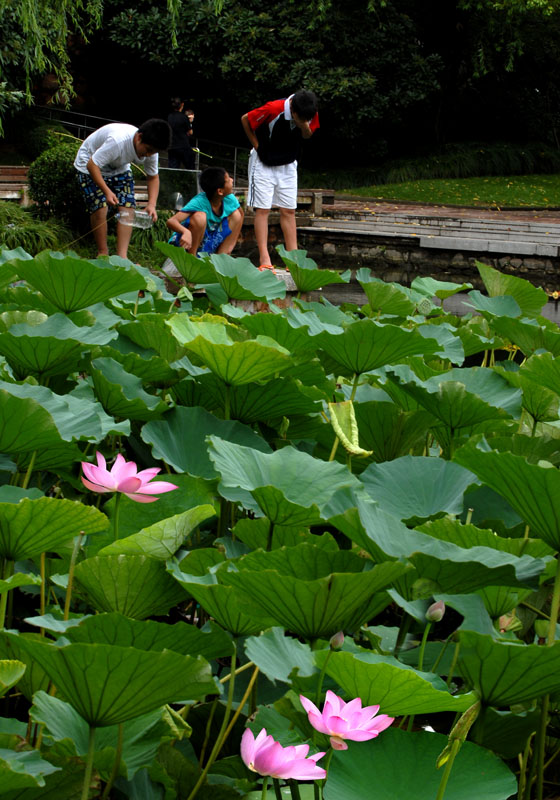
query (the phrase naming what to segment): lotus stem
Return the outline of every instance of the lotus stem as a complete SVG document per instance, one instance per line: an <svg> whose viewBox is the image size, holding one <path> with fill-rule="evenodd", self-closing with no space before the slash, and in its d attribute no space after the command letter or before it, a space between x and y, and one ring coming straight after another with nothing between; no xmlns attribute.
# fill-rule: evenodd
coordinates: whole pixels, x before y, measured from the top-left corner
<svg viewBox="0 0 560 800"><path fill-rule="evenodd" d="M115 496L115 501L113 521L113 526L114 540L116 541L119 537L119 518L121 497L122 497L121 493L117 492Z"/></svg>
<svg viewBox="0 0 560 800"><path fill-rule="evenodd" d="M231 420L231 387L229 384L225 384L224 407L224 420Z"/></svg>
<svg viewBox="0 0 560 800"><path fill-rule="evenodd" d="M400 625L395 645L393 652L393 656L398 659L398 655L406 636L411 623L411 619L410 615L406 612L404 612Z"/></svg>
<svg viewBox="0 0 560 800"><path fill-rule="evenodd" d="M419 657L418 662L418 670L423 671L424 654L428 636L432 626L432 622L428 621L424 629L423 636L421 641Z"/></svg>
<svg viewBox="0 0 560 800"><path fill-rule="evenodd" d="M467 513L466 519L465 520L465 524L467 525L471 524L472 517L474 512L474 508L468 508Z"/></svg>
<svg viewBox="0 0 560 800"><path fill-rule="evenodd" d="M548 722L548 716L550 701L550 697L548 693L542 698L540 725L537 734L537 746L536 750L537 764L537 789L536 794L537 800L542 800L543 796L544 773L545 765L546 733ZM551 646L555 643L556 628L560 604L560 558L557 558L557 565L550 611L550 616L547 639L547 646Z"/></svg>
<svg viewBox="0 0 560 800"><path fill-rule="evenodd" d="M527 769L533 733L527 739L523 754L520 760L520 771L518 789L517 800L523 800L525 789L527 782Z"/></svg>
<svg viewBox="0 0 560 800"><path fill-rule="evenodd" d="M0 629L4 629L5 625L6 613L8 596L9 592L5 591L0 596ZM13 573L14 562L8 559L4 559L2 575L2 580L7 580Z"/></svg>
<svg viewBox="0 0 560 800"><path fill-rule="evenodd" d="M254 673L251 677L246 690L224 734L223 743L226 741L242 711L252 691L259 673L259 668L255 667Z"/></svg>
<svg viewBox="0 0 560 800"><path fill-rule="evenodd" d="M213 702L211 707L206 726L205 731L205 736L201 750L200 755L199 762L201 769L203 764L210 736L211 727L215 712L218 702L218 697L216 697Z"/></svg>
<svg viewBox="0 0 560 800"><path fill-rule="evenodd" d="M236 652L235 648L231 658L231 664L230 671L231 677L229 686L227 703L221 727L216 741L205 766L191 792L188 796L187 800L193 800L204 782L211 767L221 750L229 720L233 702L235 680L236 658Z"/></svg>
<svg viewBox="0 0 560 800"><path fill-rule="evenodd" d="M334 441L333 445L328 461L330 462L334 460L338 447L339 443L339 439L337 436Z"/></svg>
<svg viewBox="0 0 560 800"><path fill-rule="evenodd" d="M273 778L273 784L276 800L283 800L281 792L279 780L275 778Z"/></svg>
<svg viewBox="0 0 560 800"><path fill-rule="evenodd" d="M436 798L436 800L443 800L448 781L450 776L454 761L461 747L461 742L459 739L455 739L452 744L451 748L451 752L445 766L444 772L441 779Z"/></svg>
<svg viewBox="0 0 560 800"><path fill-rule="evenodd" d="M250 668L255 666L253 662L250 661L235 670L234 675L236 676ZM224 684L230 680L232 676L231 672L219 680L220 684Z"/></svg>
<svg viewBox="0 0 560 800"><path fill-rule="evenodd" d="M299 785L297 781L293 779L289 779L288 783L290 787L291 794L292 800L301 800L301 797L299 789Z"/></svg>
<svg viewBox="0 0 560 800"><path fill-rule="evenodd" d="M108 781L101 796L101 800L107 800L110 796L110 792L115 780L118 776L122 754L123 744L123 723L119 723L118 728L118 733L117 744L114 761L111 773Z"/></svg>
<svg viewBox="0 0 560 800"><path fill-rule="evenodd" d="M444 643L435 661L429 670L433 673L435 672L448 646L450 640L447 638Z"/></svg>
<svg viewBox="0 0 560 800"><path fill-rule="evenodd" d="M68 583L66 591L63 620L69 620L70 606L72 594L73 582L75 566L81 543L84 532L80 531L79 535L76 537L71 557L68 576Z"/></svg>
<svg viewBox="0 0 560 800"><path fill-rule="evenodd" d="M88 800L91 781L93 768L93 763L95 751L95 727L89 725L89 731L88 750L87 754L81 800Z"/></svg>
<svg viewBox="0 0 560 800"><path fill-rule="evenodd" d="M22 483L22 488L27 490L29 483L36 459L37 451L35 450L32 454L25 476Z"/></svg>
<svg viewBox="0 0 560 800"><path fill-rule="evenodd" d="M273 521L271 520L270 519L269 529L267 539L266 552L270 552L272 550L272 546L274 529L275 526Z"/></svg>
<svg viewBox="0 0 560 800"><path fill-rule="evenodd" d="M460 643L458 640L456 643L452 661L447 678L446 683L449 688L452 681L454 672L458 659L460 647Z"/></svg>
<svg viewBox="0 0 560 800"><path fill-rule="evenodd" d="M46 553L42 552L40 556L40 575L41 579L40 598L40 614L43 615L45 614L46 606ZM45 629L41 627L41 635L44 636L45 634Z"/></svg>
<svg viewBox="0 0 560 800"><path fill-rule="evenodd" d="M330 659L333 650L330 648L325 659L324 663L319 676L316 694L315 703L316 706L319 706L321 698L322 693L322 689L324 678L326 672L326 668Z"/></svg>
<svg viewBox="0 0 560 800"><path fill-rule="evenodd" d="M356 373L354 376L351 395L350 398L350 402L354 401L358 386L359 382L360 374Z"/></svg>
<svg viewBox="0 0 560 800"><path fill-rule="evenodd" d="M268 776L264 776L263 779L262 791L261 796L261 800L265 800L267 795L268 780Z"/></svg>

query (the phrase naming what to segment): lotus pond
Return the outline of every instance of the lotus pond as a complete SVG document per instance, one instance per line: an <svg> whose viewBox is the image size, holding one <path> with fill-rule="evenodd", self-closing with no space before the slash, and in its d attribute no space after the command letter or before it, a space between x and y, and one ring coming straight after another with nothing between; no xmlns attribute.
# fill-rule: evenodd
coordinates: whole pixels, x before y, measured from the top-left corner
<svg viewBox="0 0 560 800"><path fill-rule="evenodd" d="M0 769L2 796L8 800L87 798L362 800L444 800L557 798L560 784L560 561L560 329L540 315L547 295L524 280L478 264L484 292L427 278L416 279L410 288L382 282L363 269L356 276L368 300L361 308L297 299L286 309L273 304L285 294L284 283L246 261L222 255L201 260L161 243L188 283L174 297L158 276L117 256L93 261L47 250L32 258L20 248L0 251ZM302 294L350 276L318 269L303 251L279 250ZM446 312L445 299L467 290L473 313L459 319ZM267 302L266 312L245 312L241 300Z"/></svg>

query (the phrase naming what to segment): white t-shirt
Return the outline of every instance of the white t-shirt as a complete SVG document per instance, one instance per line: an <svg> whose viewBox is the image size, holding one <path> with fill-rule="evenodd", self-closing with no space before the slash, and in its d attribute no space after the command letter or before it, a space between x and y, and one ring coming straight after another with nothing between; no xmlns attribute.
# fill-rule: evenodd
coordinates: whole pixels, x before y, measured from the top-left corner
<svg viewBox="0 0 560 800"><path fill-rule="evenodd" d="M136 153L133 142L134 136L138 129L134 126L122 123L111 123L100 128L88 136L79 148L74 164L75 168L82 173L88 174L87 164L91 158L100 169L103 176L110 177L124 172L130 169L131 162L142 166L148 176L158 175L158 154L141 158Z"/></svg>

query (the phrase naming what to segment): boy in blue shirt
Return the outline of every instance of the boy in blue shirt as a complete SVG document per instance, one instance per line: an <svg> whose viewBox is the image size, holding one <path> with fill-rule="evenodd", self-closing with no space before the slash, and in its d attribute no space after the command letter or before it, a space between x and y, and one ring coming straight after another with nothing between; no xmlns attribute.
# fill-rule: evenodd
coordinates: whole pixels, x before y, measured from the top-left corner
<svg viewBox="0 0 560 800"><path fill-rule="evenodd" d="M194 197L178 212L167 221L167 225L173 234L168 242L181 247L195 255L200 252L205 253L222 253L231 254L240 235L244 215L239 203L233 192L233 180L223 167L210 167L202 172L199 181L202 191Z"/></svg>

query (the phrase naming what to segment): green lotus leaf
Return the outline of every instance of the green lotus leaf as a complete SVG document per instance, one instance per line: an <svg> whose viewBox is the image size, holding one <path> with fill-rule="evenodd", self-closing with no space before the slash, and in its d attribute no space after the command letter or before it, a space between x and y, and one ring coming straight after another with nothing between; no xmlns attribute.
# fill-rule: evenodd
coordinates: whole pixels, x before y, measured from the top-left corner
<svg viewBox="0 0 560 800"><path fill-rule="evenodd" d="M270 544L270 549L276 549L283 546L291 547L306 542L327 549L337 550L338 546L333 536L327 532L321 535L313 534L306 528L275 525L273 529ZM248 519L244 518L239 520L232 530L233 535L253 550L261 548L265 550L269 541L270 528L271 522L266 518Z"/></svg>
<svg viewBox="0 0 560 800"><path fill-rule="evenodd" d="M434 418L428 413L422 410L416 411L404 411L393 403L388 402L371 401L356 403L354 407L361 442L364 448L373 452L372 458L377 462L390 461L413 451L420 446L423 448L428 430L434 423Z"/></svg>
<svg viewBox="0 0 560 800"><path fill-rule="evenodd" d="M89 726L69 703L39 691L34 698L34 703L30 711L31 718L44 726L54 741L63 743L65 750L72 757L76 756L85 757L88 751L89 737ZM121 766L129 780L141 768L150 766L164 737L171 738L172 734L169 724L165 720L166 710L156 710L123 723L122 734ZM118 726L107 726L96 730L94 767L105 773L107 761L114 761L119 735ZM67 796L60 793L59 799Z"/></svg>
<svg viewBox="0 0 560 800"><path fill-rule="evenodd" d="M538 387L545 387L556 394L560 394L560 359L556 359L549 353L542 353L544 354L535 355L526 361L520 371L520 375L536 383Z"/></svg>
<svg viewBox="0 0 560 800"><path fill-rule="evenodd" d="M506 362L494 366L494 370L504 377L511 385L523 389L522 406L533 418L534 423L546 421L553 421L558 419L559 413L560 399L555 390L546 389L539 376L539 371L544 364L538 365L535 373L531 373L531 363L535 357L531 357L521 368L513 362ZM545 373L545 380L550 380L548 373L549 364ZM560 381L557 386L560 390Z"/></svg>
<svg viewBox="0 0 560 800"><path fill-rule="evenodd" d="M201 505L212 505L216 500L216 492L215 483L183 474L174 474L171 481L178 486L177 490L160 495L157 502L146 504L135 502L123 495L120 500L119 529L119 536L123 539L148 527ZM105 503L104 510L112 520L114 515L115 497ZM101 545L105 546L114 541L112 537Z"/></svg>
<svg viewBox="0 0 560 800"><path fill-rule="evenodd" d="M493 318L501 315L505 318L513 318L521 316L522 312L520 307L514 297L510 296L497 296L489 297L476 290L468 292L469 301L464 304L484 314L486 318L490 317L490 324L493 325Z"/></svg>
<svg viewBox="0 0 560 800"><path fill-rule="evenodd" d="M428 339L433 339L437 341L439 346L433 355L448 360L453 364L461 366L464 362L465 358L465 352L462 341L457 335L457 329L446 323L442 322L441 324L434 324L428 323L419 325L416 329L421 335Z"/></svg>
<svg viewBox="0 0 560 800"><path fill-rule="evenodd" d="M18 588L22 586L40 586L42 582L40 576L30 573L26 574L17 572L6 579L0 579L0 595L15 588Z"/></svg>
<svg viewBox="0 0 560 800"><path fill-rule="evenodd" d="M215 277L229 298L236 300L249 300L266 301L285 297L286 291L285 283L277 278L269 270L259 271L247 258L235 258L227 254L211 254L210 259L215 271Z"/></svg>
<svg viewBox="0 0 560 800"><path fill-rule="evenodd" d="M289 368L292 364L288 351L273 340L260 336L253 340L240 341L238 333L232 327L208 322L195 323L182 315L176 315L167 322L176 338L191 352L195 354L206 366L226 383L232 385L241 385L267 379Z"/></svg>
<svg viewBox="0 0 560 800"><path fill-rule="evenodd" d="M314 291L324 286L339 283L348 283L350 279L350 270L343 273L326 269L319 269L315 261L307 257L307 251L303 250L297 250L287 251L282 244L276 248L283 262L288 268L292 278L299 292L307 292Z"/></svg>
<svg viewBox="0 0 560 800"><path fill-rule="evenodd" d="M185 351L172 334L169 328L165 323L167 317L162 314L145 313L132 322L119 325L119 333L144 350L153 350L166 361L170 363L176 361L185 355Z"/></svg>
<svg viewBox="0 0 560 800"><path fill-rule="evenodd" d="M20 277L40 292L59 309L66 313L87 307L124 293L147 288L145 280L134 268L132 264L128 266L117 266L104 259L91 260L81 259L73 255L50 251L44 251L31 260L11 259L10 264Z"/></svg>
<svg viewBox="0 0 560 800"><path fill-rule="evenodd" d="M86 535L100 533L108 527L107 517L95 508L76 501L46 497L34 499L23 498L19 503L0 503L0 556L12 561L21 561L47 551L57 552L60 547L68 543L81 531Z"/></svg>
<svg viewBox="0 0 560 800"><path fill-rule="evenodd" d="M502 339L507 340L518 346L527 358L537 351L542 350L548 350L555 356L560 355L560 335L556 330L552 330L534 319L513 319L505 317L499 317L491 320L491 327Z"/></svg>
<svg viewBox="0 0 560 800"><path fill-rule="evenodd" d="M7 331L0 333L0 354L4 355L17 374L24 376L30 373L38 374L44 377L66 374L77 369L83 351L95 345L104 345L117 336L116 332L108 330L99 324L89 327L78 327L63 314L57 313L38 324L34 322L28 323L23 322L11 325ZM28 316L37 312L28 312Z"/></svg>
<svg viewBox="0 0 560 800"><path fill-rule="evenodd" d="M102 727L121 723L147 713L170 702L197 699L206 695L218 693L208 662L200 656L193 658L168 650L157 652L115 645L78 643L58 647L47 643L23 639L19 644L41 663L62 697L93 727ZM3 637L14 638L17 634L2 632Z"/></svg>
<svg viewBox="0 0 560 800"><path fill-rule="evenodd" d="M476 701L472 693L455 696L451 695L444 681L435 674L418 671L392 657L375 654L369 651L347 652L333 652L328 659L328 650L316 651L315 659L320 669L326 666L326 674L335 680L349 698L360 697L364 706L372 704L380 705L380 712L393 716L409 714L434 713L440 711L463 712Z"/></svg>
<svg viewBox="0 0 560 800"><path fill-rule="evenodd" d="M0 748L0 780L2 787L2 793L6 796L7 792L45 786L45 777L60 770L60 768L41 758L39 750L25 750L18 752L12 750Z"/></svg>
<svg viewBox="0 0 560 800"><path fill-rule="evenodd" d="M267 381L265 384L255 383L229 387L229 408L230 418L247 424L257 421L265 421L291 415L319 413L321 409L319 401L308 396L302 389L300 382L292 378L281 377ZM228 392L226 385L215 375L208 373L195 379L189 378L175 385L172 390L172 394L178 401L187 406L202 406L209 411L220 409L225 412L226 399Z"/></svg>
<svg viewBox="0 0 560 800"><path fill-rule="evenodd" d="M14 660L4 660L0 660L0 697L2 697L14 686L20 681L26 670L26 665L20 661Z"/></svg>
<svg viewBox="0 0 560 800"><path fill-rule="evenodd" d="M318 336L318 344L329 357L344 370L352 374L361 374L385 365L401 361L408 356L435 353L439 348L435 340L425 338L413 330L407 330L391 325L383 325L367 318L348 325L344 331L339 333L322 332Z"/></svg>
<svg viewBox="0 0 560 800"><path fill-rule="evenodd" d="M144 555L121 555L91 557L77 565L75 571L76 588L84 594L90 604L98 611L117 612L135 619L143 619L150 616L167 614L170 608L186 598L185 592L168 575L162 562Z"/></svg>
<svg viewBox="0 0 560 800"><path fill-rule="evenodd" d="M303 301L299 300L296 306L289 307L285 309L284 313L291 326L295 328L307 328L309 337L314 337L321 333L326 332L336 335L343 333L343 326L351 323L355 319L336 308L337 313L332 313L331 308L328 306L317 309L309 308L307 311L306 305ZM318 341L314 343L316 348L320 346Z"/></svg>
<svg viewBox="0 0 560 800"><path fill-rule="evenodd" d="M204 284L214 283L216 280L216 275L211 263L207 258L199 258L187 252L181 247L162 242L156 242L155 246L171 260L184 279L189 283Z"/></svg>
<svg viewBox="0 0 560 800"><path fill-rule="evenodd" d="M506 452L492 451L484 440L479 442L471 441L457 452L454 460L474 473L488 486L508 501L511 506L530 527L533 535L538 535L551 547L556 551L560 549L560 508L557 500L560 489L560 474L556 468L527 463L525 458Z"/></svg>
<svg viewBox="0 0 560 800"><path fill-rule="evenodd" d="M545 694L557 691L560 687L560 641L548 647L508 641L496 641L490 636L462 629L459 634L460 647L459 656L459 669L462 676L476 691L485 705L503 707L529 702Z"/></svg>
<svg viewBox="0 0 560 800"><path fill-rule="evenodd" d="M308 329L304 326L293 326L283 314L271 313L256 313L254 314L246 314L241 320L241 325L251 333L253 337L264 336L275 341L280 345L291 352L300 355L314 352L318 346L314 338L309 335Z"/></svg>
<svg viewBox="0 0 560 800"><path fill-rule="evenodd" d="M159 386L165 386L175 383L183 373L178 369L171 368L168 363L151 351L142 350L139 348L131 350L134 345L123 336L116 339L111 344L96 348L92 351L93 358L102 357L111 358L119 363L125 371L130 373L141 379L143 384L150 383Z"/></svg>
<svg viewBox="0 0 560 800"><path fill-rule="evenodd" d="M519 417L521 404L521 392L508 384L502 377L489 370L477 367L457 369L423 380L419 379L408 366L398 365L387 369L387 376L422 407L439 420L452 431L462 428L470 427L487 420L515 417Z"/></svg>
<svg viewBox="0 0 560 800"><path fill-rule="evenodd" d="M250 494L264 514L275 524L296 526L309 525L320 521L322 508L338 490L359 485L356 478L344 466L334 462L325 462L288 446L270 454L229 442L214 436L209 436L209 456L221 478L220 491L225 497L238 487L244 492Z"/></svg>
<svg viewBox="0 0 560 800"><path fill-rule="evenodd" d="M351 509L340 515L334 516L331 521L371 555L376 562L384 562L387 558L407 560L414 565L420 578L431 581L432 593L436 591L463 594L490 585L502 585L516 587L537 587L539 576L547 566L544 560L524 555L519 557L497 548L492 549L486 539L484 545L462 547L450 541L444 541L417 531L410 530L398 520L384 511L375 503L362 495L356 495L357 511Z"/></svg>
<svg viewBox="0 0 560 800"><path fill-rule="evenodd" d="M166 415L165 420L148 422L142 429L142 439L151 446L154 457L163 460L179 472L187 472L191 475L211 479L219 476L208 455L206 437L212 434L217 434L224 439L268 452L270 449L266 442L249 428L236 421L221 420L202 408L187 408L178 406Z"/></svg>
<svg viewBox="0 0 560 800"><path fill-rule="evenodd" d="M233 650L232 640L219 628L211 623L210 630L203 631L196 627L182 622L167 624L149 620L145 621L134 620L117 613L103 613L85 618L77 626L73 626L66 631L65 636L70 642L117 644L122 647L133 647L140 650L160 651L168 649L186 655L196 656L200 655L209 660L230 655Z"/></svg>
<svg viewBox="0 0 560 800"><path fill-rule="evenodd" d="M393 800L404 797L413 789L415 800L433 800L437 795L442 777L442 769L436 769L436 760L448 743L447 737L441 734L423 731L410 733L394 728L390 728L373 741L358 744L350 743L348 751L343 753L335 752L329 768L329 775L324 794L326 800L362 800L370 795L374 785L376 800ZM474 796L486 800L506 800L517 793L517 781L513 773L495 754L484 748L467 741L463 743L454 763L445 791L446 800L471 800Z"/></svg>
<svg viewBox="0 0 560 800"><path fill-rule="evenodd" d="M201 524L215 515L214 507L210 505L200 505L172 517L160 521L130 536L116 540L98 552L99 556L124 554L135 555L144 555L164 561L172 557L183 544L189 535Z"/></svg>
<svg viewBox="0 0 560 800"><path fill-rule="evenodd" d="M417 304L405 290L403 286L393 283L388 283L372 275L370 269L362 268L356 272L356 279L367 296L368 302L373 312L406 317L415 313Z"/></svg>
<svg viewBox="0 0 560 800"><path fill-rule="evenodd" d="M168 404L153 394L149 394L143 390L141 379L125 371L118 362L110 358L97 358L91 362L90 370L96 395L106 412L114 417L145 421L159 417L169 409Z"/></svg>
<svg viewBox="0 0 560 800"><path fill-rule="evenodd" d="M542 558L553 555L554 551L542 540L530 538L509 538L496 535L495 530L483 529L472 524L463 524L460 520L449 517L430 521L417 527L416 530L427 534L437 539L452 543L465 549L476 546L487 547L517 556L528 555L535 558Z"/></svg>
<svg viewBox="0 0 560 800"><path fill-rule="evenodd" d="M15 661L25 664L26 668L16 685L27 700L31 702L33 696L36 691L48 689L49 679L42 667L22 644L24 639L43 642L46 640L38 633L24 633L19 636L15 636L10 639L0 636L0 658Z"/></svg>
<svg viewBox="0 0 560 800"><path fill-rule="evenodd" d="M264 616L308 639L327 638L340 630L355 630L372 615L372 604L378 603L374 595L386 588L406 571L406 565L395 561L377 565L368 571L364 571L365 561L353 553L344 551L328 551L305 543L295 547L278 549L268 553L257 551L242 557L223 574L221 580L235 586L241 609L256 616Z"/></svg>
<svg viewBox="0 0 560 800"><path fill-rule="evenodd" d="M494 297L508 295L514 298L525 315L531 317L538 316L547 301L547 296L543 289L533 286L529 281L515 276L502 273L485 264L477 261L476 265L489 296Z"/></svg>
<svg viewBox="0 0 560 800"><path fill-rule="evenodd" d="M492 619L496 620L503 615L513 611L519 604L531 594L531 590L512 590L507 587L497 586L489 586L477 591L484 603L485 607Z"/></svg>
<svg viewBox="0 0 560 800"><path fill-rule="evenodd" d="M305 677L318 673L314 658L314 654L309 644L300 642L293 638L286 636L283 628L275 627L257 637L249 637L245 642L245 654L272 682L280 681L284 683L290 683L290 675L295 668L298 672L298 676Z"/></svg>
<svg viewBox="0 0 560 800"><path fill-rule="evenodd" d="M255 635L274 624L274 619L256 619L241 610L233 587L220 583L221 577L221 570L210 567L209 571L197 569L197 574L191 574L192 566L192 559L188 556L179 565L175 560L168 562L167 568L170 575L199 603L202 608L226 630L232 633L235 637ZM213 565L219 567L224 557L217 553L218 563Z"/></svg>
<svg viewBox="0 0 560 800"><path fill-rule="evenodd" d="M420 293L429 298L437 297L443 301L447 298L461 292L465 292L472 288L472 284L468 283L459 284L457 283L442 281L429 277L415 277L411 284L411 288L415 291Z"/></svg>
<svg viewBox="0 0 560 800"><path fill-rule="evenodd" d="M418 456L401 456L403 457L381 464L372 464L360 475L360 479L370 497L378 502L379 506L393 516L404 521L440 516L445 513L459 515L463 509L463 495L468 486L477 481L473 474L453 463L438 458Z"/></svg>
<svg viewBox="0 0 560 800"><path fill-rule="evenodd" d="M466 358L486 350L490 351L504 347L504 342L500 339L494 336L487 321L481 317L476 317L462 322L457 329L456 334L462 343Z"/></svg>

